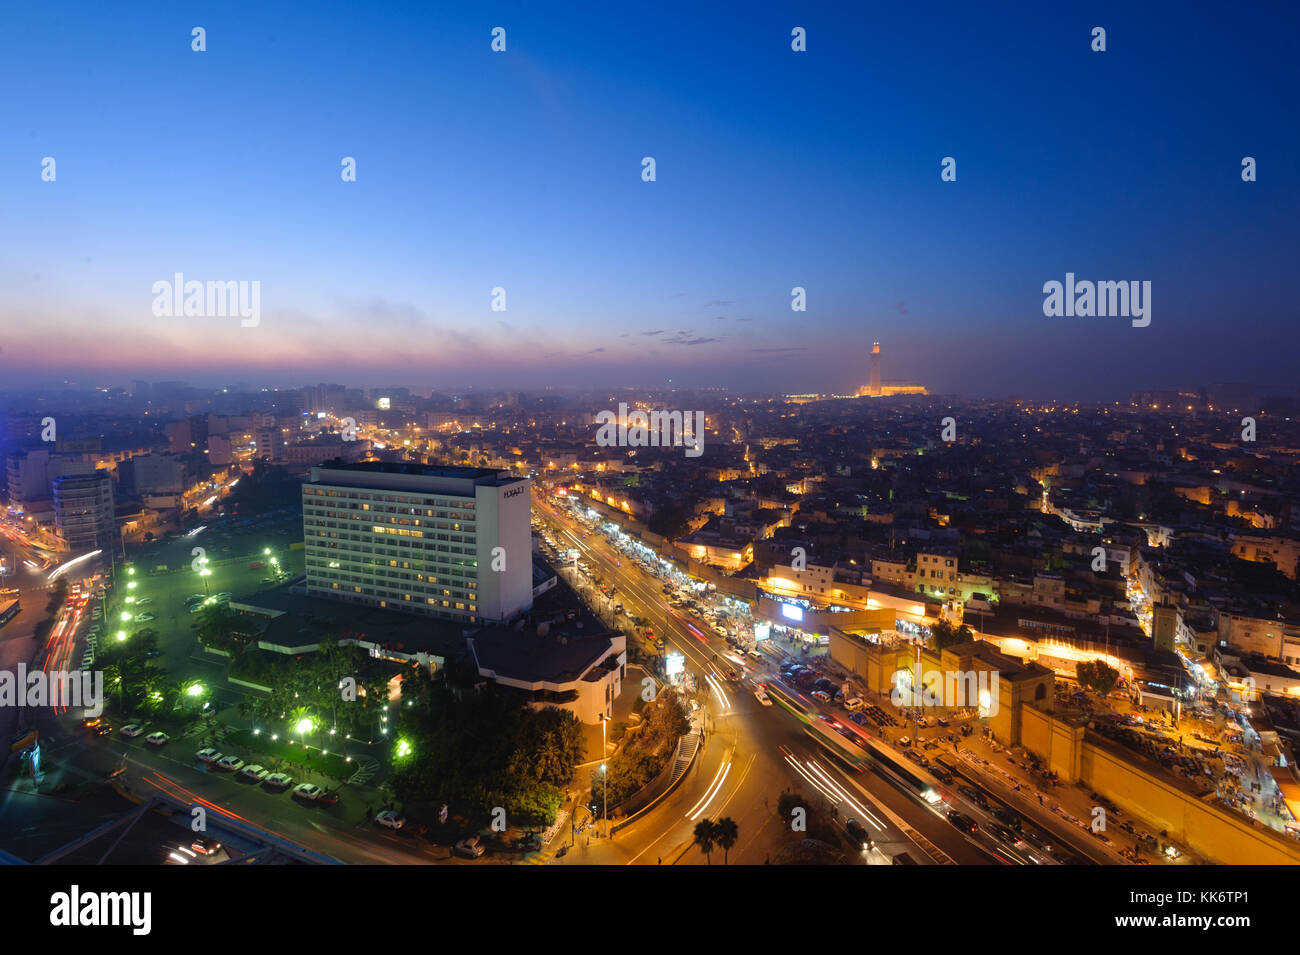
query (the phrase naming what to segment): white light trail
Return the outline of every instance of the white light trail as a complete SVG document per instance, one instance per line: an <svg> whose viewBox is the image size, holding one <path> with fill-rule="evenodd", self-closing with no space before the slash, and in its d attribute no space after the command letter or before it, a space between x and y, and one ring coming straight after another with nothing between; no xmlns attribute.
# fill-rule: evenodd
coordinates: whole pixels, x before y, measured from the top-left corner
<svg viewBox="0 0 1300 955"><path fill-rule="evenodd" d="M715 777L715 783L706 794L701 804L697 803L697 808L692 814L688 814L688 819L693 822L706 810L720 791L730 770L732 764L728 761L720 770L720 774Z"/></svg>
<svg viewBox="0 0 1300 955"><path fill-rule="evenodd" d="M88 553L72 559L66 562L58 567L48 575L48 580L53 581L58 576L66 570L101 553L101 550L95 550Z"/></svg>
<svg viewBox="0 0 1300 955"><path fill-rule="evenodd" d="M714 677L710 674L706 674L705 678L719 698L720 703L724 710L730 709L729 699L722 687Z"/></svg>

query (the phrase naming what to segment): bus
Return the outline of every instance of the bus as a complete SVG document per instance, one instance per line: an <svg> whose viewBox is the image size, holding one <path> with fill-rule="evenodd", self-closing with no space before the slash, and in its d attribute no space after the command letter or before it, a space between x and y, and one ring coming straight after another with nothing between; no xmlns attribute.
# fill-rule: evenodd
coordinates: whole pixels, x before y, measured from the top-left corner
<svg viewBox="0 0 1300 955"><path fill-rule="evenodd" d="M872 764L870 754L855 741L843 735L842 728L826 717L820 716L811 720L805 732L813 740L832 757L856 771L867 770Z"/></svg>
<svg viewBox="0 0 1300 955"><path fill-rule="evenodd" d="M812 720L806 731L822 748L843 763L858 771L874 768L932 806L942 802L942 789L938 779L921 767L900 756L889 746L856 734L829 718L823 716Z"/></svg>
<svg viewBox="0 0 1300 955"><path fill-rule="evenodd" d="M807 704L800 701L797 695L776 681L770 681L762 685L769 697L776 703L782 706L800 720L806 723L810 722L814 715Z"/></svg>

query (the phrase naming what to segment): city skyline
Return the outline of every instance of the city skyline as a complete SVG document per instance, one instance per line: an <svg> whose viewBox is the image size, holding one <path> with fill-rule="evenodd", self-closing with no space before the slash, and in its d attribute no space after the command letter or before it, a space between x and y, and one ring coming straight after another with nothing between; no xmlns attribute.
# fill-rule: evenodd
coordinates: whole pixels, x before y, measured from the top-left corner
<svg viewBox="0 0 1300 955"><path fill-rule="evenodd" d="M1286 917L1274 866L1300 865L1300 315L1295 290L1300 169L1298 7L1278 4L894 4L424 4L79 2L8 9L0 36L0 81L10 90L0 151L0 664L0 865L31 875L11 901L24 922L192 939L195 893L211 903L277 898L285 912L315 914L309 865L361 884L374 864L446 869L543 866L877 867L875 882L907 889L906 866L979 867L977 902L1011 908L1020 929L1247 928ZM371 936L410 916L351 892L353 920ZM168 866L235 866L242 892L204 888Z"/></svg>

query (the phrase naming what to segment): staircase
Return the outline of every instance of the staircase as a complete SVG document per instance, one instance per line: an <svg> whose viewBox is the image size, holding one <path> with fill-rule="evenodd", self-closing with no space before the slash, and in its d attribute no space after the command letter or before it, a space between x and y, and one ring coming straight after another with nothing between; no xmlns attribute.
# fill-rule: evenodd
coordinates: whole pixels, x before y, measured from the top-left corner
<svg viewBox="0 0 1300 955"><path fill-rule="evenodd" d="M678 749L669 783L670 787L677 782L690 766L695 753L701 743L701 735L697 729L680 738Z"/></svg>

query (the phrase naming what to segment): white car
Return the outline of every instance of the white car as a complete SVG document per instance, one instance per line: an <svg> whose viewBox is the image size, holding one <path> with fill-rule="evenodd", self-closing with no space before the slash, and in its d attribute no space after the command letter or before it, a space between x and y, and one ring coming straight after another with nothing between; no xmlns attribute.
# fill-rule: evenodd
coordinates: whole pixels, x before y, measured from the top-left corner
<svg viewBox="0 0 1300 955"><path fill-rule="evenodd" d="M266 786L284 789L293 784L292 778L286 774L277 772L269 775L265 778L264 783Z"/></svg>
<svg viewBox="0 0 1300 955"><path fill-rule="evenodd" d="M154 601L152 597L143 597L135 601L136 605L141 606L150 604Z"/></svg>
<svg viewBox="0 0 1300 955"><path fill-rule="evenodd" d="M476 859L482 856L486 852L485 847L480 844L478 836L472 836L457 843L454 848L455 854L467 858Z"/></svg>
<svg viewBox="0 0 1300 955"><path fill-rule="evenodd" d="M254 782L260 782L268 776L269 770L257 764L253 764L244 767L238 774L241 778L244 778Z"/></svg>
<svg viewBox="0 0 1300 955"><path fill-rule="evenodd" d="M210 765L222 759L223 755L214 748L205 748L196 753L196 759L201 762Z"/></svg>
<svg viewBox="0 0 1300 955"><path fill-rule="evenodd" d="M866 702L859 697L854 696L844 701L844 705L846 709L852 712L862 708Z"/></svg>
<svg viewBox="0 0 1300 955"><path fill-rule="evenodd" d="M119 732L123 737L134 738L140 736L143 732L143 727L139 724L133 722L122 727Z"/></svg>
<svg viewBox="0 0 1300 955"><path fill-rule="evenodd" d="M234 772L242 769L244 765L244 761L240 758L234 755L223 756L215 765L220 769Z"/></svg>
<svg viewBox="0 0 1300 955"><path fill-rule="evenodd" d="M323 791L321 787L313 784L303 783L295 787L293 791L293 795L314 801L319 798Z"/></svg>
<svg viewBox="0 0 1300 955"><path fill-rule="evenodd" d="M401 813L391 810L387 810L376 815L374 821L381 826L392 829L400 829L404 826L406 819Z"/></svg>
<svg viewBox="0 0 1300 955"><path fill-rule="evenodd" d="M768 694L762 689L755 690L755 695L759 702L764 706L769 706L773 705L773 702Z"/></svg>
<svg viewBox="0 0 1300 955"><path fill-rule="evenodd" d="M148 735L145 739L145 743L155 746L163 746L169 741L170 737L165 732L157 731Z"/></svg>

